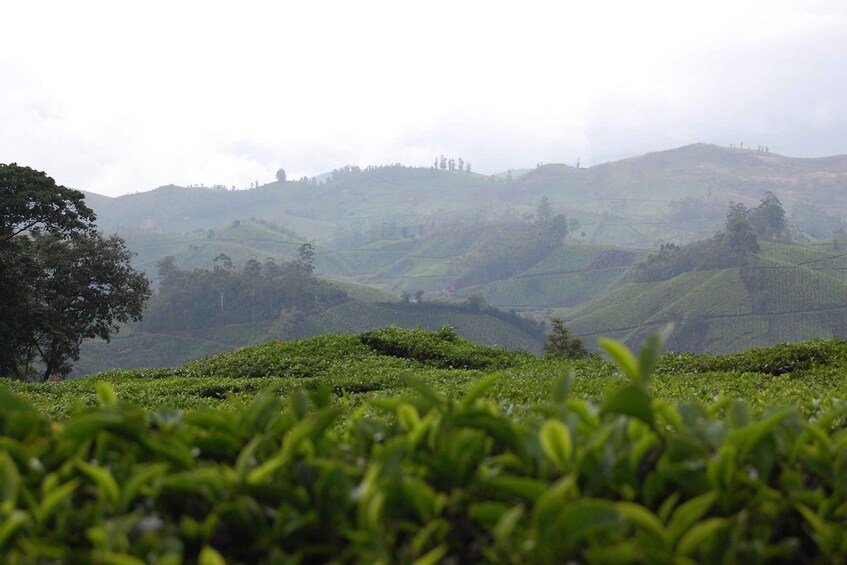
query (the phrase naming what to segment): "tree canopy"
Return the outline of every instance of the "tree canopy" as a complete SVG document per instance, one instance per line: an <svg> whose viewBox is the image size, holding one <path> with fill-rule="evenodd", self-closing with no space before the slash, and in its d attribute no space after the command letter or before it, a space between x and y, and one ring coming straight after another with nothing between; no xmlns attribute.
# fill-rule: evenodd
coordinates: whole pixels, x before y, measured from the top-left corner
<svg viewBox="0 0 847 565"><path fill-rule="evenodd" d="M583 341L579 338L571 337L568 329L560 317L553 317L551 320L551 332L548 334L546 343L542 346L545 356L566 359L582 359L590 357L590 354L584 346Z"/></svg>
<svg viewBox="0 0 847 565"><path fill-rule="evenodd" d="M42 380L53 374L65 375L71 371L70 361L79 359L79 346L83 339L97 337L107 340L119 328L116 324L140 319L144 304L150 293L148 281L131 267L129 254L121 239L115 236L105 238L96 230L94 213L85 205L83 193L59 186L44 173L14 164L0 166L0 324L0 376L27 379L39 375Z"/></svg>
<svg viewBox="0 0 847 565"><path fill-rule="evenodd" d="M234 266L230 258L224 254L215 257L213 268L184 270L178 268L173 257L166 257L158 262L159 292L151 299L141 328L152 331L176 331L222 324L246 323L283 318L298 319L304 315L348 300L347 294L328 282L314 277L314 250L312 244L302 244L297 260L278 264L269 257L264 263L249 258L242 267Z"/></svg>
<svg viewBox="0 0 847 565"><path fill-rule="evenodd" d="M59 234L65 237L92 233L95 229L94 222L96 218L94 212L84 204L84 196L81 192L56 185L55 181L43 172L15 164L0 164L0 233L0 242L6 242L15 236L38 227L47 232Z"/></svg>

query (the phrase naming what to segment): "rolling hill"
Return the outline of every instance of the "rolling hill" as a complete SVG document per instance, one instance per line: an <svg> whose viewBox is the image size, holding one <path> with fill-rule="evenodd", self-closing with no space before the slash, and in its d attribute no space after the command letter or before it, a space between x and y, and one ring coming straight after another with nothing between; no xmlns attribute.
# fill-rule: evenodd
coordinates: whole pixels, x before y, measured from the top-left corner
<svg viewBox="0 0 847 565"><path fill-rule="evenodd" d="M696 144L585 168L553 164L540 166L516 178L397 165L359 169L350 166L323 177L323 181L274 182L251 190L231 191L220 189L167 186L150 191L113 198L89 197L104 230L154 229L166 232L188 233L197 229L214 229L232 222L256 217L276 223L316 241L347 248L378 239L396 238L404 227L408 234L423 235L433 223L442 224L457 220L497 221L532 213L542 195L570 217L579 217L588 241L637 246L669 236L683 242L709 236L721 221L727 201L754 203L768 190L775 192L790 210L801 202L843 216L845 207L832 205L840 200L847 178L847 155L815 159L794 158L761 151Z"/></svg>
<svg viewBox="0 0 847 565"><path fill-rule="evenodd" d="M648 332L670 323L676 324L668 345L674 350L717 353L735 352L751 347L847 334L847 281L844 277L845 254L805 246L763 242L761 252L751 266L686 272L665 280L646 282L622 282L618 287L577 309L564 313L570 327L575 334L585 337L611 336L631 344L639 343Z"/></svg>
<svg viewBox="0 0 847 565"><path fill-rule="evenodd" d="M586 168L549 164L515 175L496 175L398 166L339 169L316 180L276 182L246 191L171 186L117 198L89 195L103 231L118 231L136 254L135 265L153 278L159 261L170 254L180 269L210 268L215 257L224 252L235 264L271 258L278 263L293 260L303 242L314 244L316 273L343 286L357 301L309 321L308 335L339 329L355 332L390 323L431 326L437 322L387 305L402 294L423 291L426 300L461 301L476 294L495 307L518 310L540 318L559 313L568 321L574 333L588 338L607 333L635 345L648 329L676 321L673 348L722 353L759 345L840 334L845 331L843 304L847 304L847 263L839 253L822 245L766 244L754 267L687 272L666 280L634 283L629 270L663 242L685 243L708 238L723 225L728 201L755 204L767 190L773 191L798 218L795 240L821 244L806 234L815 234L828 243L833 229L843 223L839 201L847 180L847 156L802 160L768 152L697 144ZM125 358L147 359L159 347L162 364L173 364L187 357L275 337L270 327L212 329L207 335L176 335L160 346L155 335L124 334ZM542 225L536 209L544 196L550 200L553 212L566 214L572 228L566 238ZM114 349L91 344L90 359ZM537 337L514 346L532 349L540 343ZM486 342L507 344L499 336Z"/></svg>
<svg viewBox="0 0 847 565"><path fill-rule="evenodd" d="M276 320L236 324L230 324L179 331L144 332L133 326L124 327L109 343L98 340L90 340L83 343L80 360L75 365L75 376L118 368L171 367L199 357L274 340L297 338L327 334L354 334L390 325L408 328L423 328L435 330L445 325L454 327L458 335L489 345L496 345L536 353L540 352L544 337L542 326L508 313L488 308L476 309L465 306L435 303L407 304L374 301L384 297L377 291L364 290L358 293L358 298L308 316L295 328Z"/></svg>

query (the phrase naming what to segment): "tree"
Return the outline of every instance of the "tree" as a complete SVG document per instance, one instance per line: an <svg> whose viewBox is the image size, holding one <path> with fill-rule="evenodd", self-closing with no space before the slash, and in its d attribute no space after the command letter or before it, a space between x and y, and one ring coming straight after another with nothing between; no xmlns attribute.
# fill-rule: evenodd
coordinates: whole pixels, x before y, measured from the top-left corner
<svg viewBox="0 0 847 565"><path fill-rule="evenodd" d="M286 180L286 173L284 169L280 168L276 173L276 177L277 181L281 182L285 182Z"/></svg>
<svg viewBox="0 0 847 565"><path fill-rule="evenodd" d="M314 259L315 255L314 246L309 243L303 243L298 249L298 257L297 264L309 278L314 271Z"/></svg>
<svg viewBox="0 0 847 565"><path fill-rule="evenodd" d="M55 181L44 173L12 163L13 164L0 164L0 243L7 242L13 237L38 227L43 231L69 237L74 235L89 234L95 231L95 213L84 204L84 195L80 192L56 185Z"/></svg>
<svg viewBox="0 0 847 565"><path fill-rule="evenodd" d="M568 329L564 324L561 318L555 316L551 321L551 332L547 335L547 340L543 347L543 350L546 356L567 359L581 359L590 357L590 353L585 348L580 338L571 338Z"/></svg>
<svg viewBox="0 0 847 565"><path fill-rule="evenodd" d="M130 264L131 254L125 247L123 240L116 236L104 238L99 235L62 239L58 236L35 232L23 245L28 251L29 259L38 271L33 295L29 297L30 314L34 322L34 331L30 338L42 361L44 378L57 373L65 376L72 369L68 362L79 358L79 347L84 338L100 338L108 341L112 333L118 330L117 324L140 319L145 302L150 294L149 283L143 275L134 271Z"/></svg>
<svg viewBox="0 0 847 565"><path fill-rule="evenodd" d="M780 201L771 191L767 191L761 200L759 206L749 211L748 216L748 220L759 237L763 237L768 240L776 240L780 239L785 235L786 229L786 224L785 213Z"/></svg>
<svg viewBox="0 0 847 565"><path fill-rule="evenodd" d="M546 223L553 219L553 212L551 203L549 198L546 195L541 198L536 208L536 215L537 221L542 223Z"/></svg>
<svg viewBox="0 0 847 565"><path fill-rule="evenodd" d="M59 186L43 173L12 164L0 166L0 312L0 375L22 379L30 378L38 371L42 380L53 374L65 375L71 371L70 361L79 359L79 346L83 339L97 337L107 340L118 329L117 324L140 319L144 304L150 294L149 282L130 266L130 254L119 237L103 238L96 230L94 213L84 205L82 193Z"/></svg>
<svg viewBox="0 0 847 565"><path fill-rule="evenodd" d="M482 311L487 309L490 307L484 295L480 293L475 292L468 296L465 301L465 305L470 309L476 311Z"/></svg>
<svg viewBox="0 0 847 565"><path fill-rule="evenodd" d="M734 203L730 203L730 207L727 215L726 232L725 236L730 249L738 255L743 257L758 253L760 249L757 238L756 233L748 220L749 211L742 205Z"/></svg>

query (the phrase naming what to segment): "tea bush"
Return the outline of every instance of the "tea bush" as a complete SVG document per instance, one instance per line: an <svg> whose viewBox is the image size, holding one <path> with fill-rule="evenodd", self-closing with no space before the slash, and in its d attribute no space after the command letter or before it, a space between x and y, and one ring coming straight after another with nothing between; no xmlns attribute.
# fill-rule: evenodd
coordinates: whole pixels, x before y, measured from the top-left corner
<svg viewBox="0 0 847 565"><path fill-rule="evenodd" d="M411 330L390 326L385 328L364 333L359 336L360 341L380 354L418 361L424 364L442 368L477 369L486 369L503 368L514 364L519 360L524 360L532 356L518 352L479 345L457 336L453 328L446 326L435 332L421 329Z"/></svg>
<svg viewBox="0 0 847 565"><path fill-rule="evenodd" d="M264 393L233 411L203 409L186 414L171 410L149 413L120 402L107 378L96 381L98 405L78 411L62 423L50 422L22 398L0 387L0 549L5 563L221 563L372 562L457 563L486 561L505 563L621 562L666 563L729 562L835 563L847 560L847 537L843 536L847 503L847 407L839 403L810 420L791 408L770 410L756 417L742 400L679 404L649 395L651 374L657 362L658 340L650 340L637 358L615 341L603 343L622 375L617 387L595 401L572 398L573 377L569 372L550 382L546 401L531 405L536 417L515 419L488 397L507 376L505 372L478 378L458 397L441 395L424 382L401 372L398 379L417 396L377 398L348 412L345 426L337 425L346 408L327 386L289 393L286 399ZM369 417L376 409L386 417Z"/></svg>
<svg viewBox="0 0 847 565"><path fill-rule="evenodd" d="M723 371L743 372L755 372L774 375L804 371L821 364L840 364L847 359L847 343L836 338L828 340L817 339L799 343L783 344L753 349L740 353L717 356L713 355L695 355L690 353L666 354L659 363L658 371L664 373L697 373Z"/></svg>
<svg viewBox="0 0 847 565"><path fill-rule="evenodd" d="M121 400L153 410L172 409L191 411L206 408L232 410L270 386L283 398L298 388L315 390L323 384L344 401L346 413L370 399L388 395L409 395L412 391L398 376L409 373L443 395L461 399L479 380L496 373L497 381L484 395L515 418L532 417L531 406L547 399L550 384L564 369L574 368L574 396L596 400L624 386L626 381L612 363L598 359L565 361L484 347L456 338L448 329L438 332L390 328L367 334L363 336L325 336L290 342L276 342L207 357L178 368L106 372L76 380L41 384L6 381L7 387L29 399L38 410L54 419L65 420L78 408L96 404L96 384L104 380L110 383ZM847 382L840 341L825 341L761 349L750 354L720 357L668 354L659 358L657 376L649 385L654 396L684 402L744 398L756 415L774 406L795 405L805 417L813 417L847 398ZM793 372L774 375L763 372L774 366L774 358L785 366L791 361ZM810 353L813 361L793 362ZM488 367L481 369L461 368L469 365ZM736 362L745 372L733 370ZM732 368L718 371L716 367Z"/></svg>

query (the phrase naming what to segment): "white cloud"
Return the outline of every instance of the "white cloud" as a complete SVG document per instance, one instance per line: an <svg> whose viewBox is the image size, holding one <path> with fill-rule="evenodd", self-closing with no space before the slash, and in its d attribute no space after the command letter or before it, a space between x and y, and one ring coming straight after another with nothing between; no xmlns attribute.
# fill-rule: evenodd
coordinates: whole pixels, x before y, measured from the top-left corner
<svg viewBox="0 0 847 565"><path fill-rule="evenodd" d="M697 4L677 1L564 3L542 2L341 2L279 3L149 2L131 6L112 2L19 2L3 9L8 25L0 39L0 157L44 169L63 184L115 195L174 182L247 186L254 180L269 181L278 167L285 167L290 177L317 174L341 165L398 162L427 165L436 154L461 155L484 173L580 157L585 164L695 141L766 143L798 155L847 152L847 120L844 113L847 7L841 2L721 1Z"/></svg>

